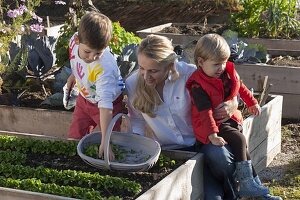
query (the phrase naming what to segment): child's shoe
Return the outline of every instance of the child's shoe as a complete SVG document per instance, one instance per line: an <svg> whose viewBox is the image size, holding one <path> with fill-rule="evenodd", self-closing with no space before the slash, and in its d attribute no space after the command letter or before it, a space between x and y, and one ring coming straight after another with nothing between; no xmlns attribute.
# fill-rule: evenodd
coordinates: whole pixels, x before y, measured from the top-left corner
<svg viewBox="0 0 300 200"><path fill-rule="evenodd" d="M251 160L247 160L249 161L245 161L237 162L236 165L236 178L239 183L239 191L238 193L240 197L257 197L269 194L269 190L265 187L256 183L253 177L253 173L252 169Z"/></svg>
<svg viewBox="0 0 300 200"><path fill-rule="evenodd" d="M269 193L267 194L266 194L260 197L260 199L267 200L282 200L282 198L278 196L276 196L270 195ZM258 176L257 175L254 179L255 182L259 185L263 186L263 185L260 180Z"/></svg>

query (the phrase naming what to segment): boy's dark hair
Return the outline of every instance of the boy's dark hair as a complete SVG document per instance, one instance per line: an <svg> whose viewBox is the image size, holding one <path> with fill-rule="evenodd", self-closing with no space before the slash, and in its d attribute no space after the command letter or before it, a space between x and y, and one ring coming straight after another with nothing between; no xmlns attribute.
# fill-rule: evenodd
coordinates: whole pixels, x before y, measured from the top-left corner
<svg viewBox="0 0 300 200"><path fill-rule="evenodd" d="M100 12L91 11L83 16L80 21L78 32L78 34L79 42L84 44L88 46L93 49L101 50L106 48L108 46L112 36L112 25L111 21L108 17L103 14L99 13Z"/></svg>

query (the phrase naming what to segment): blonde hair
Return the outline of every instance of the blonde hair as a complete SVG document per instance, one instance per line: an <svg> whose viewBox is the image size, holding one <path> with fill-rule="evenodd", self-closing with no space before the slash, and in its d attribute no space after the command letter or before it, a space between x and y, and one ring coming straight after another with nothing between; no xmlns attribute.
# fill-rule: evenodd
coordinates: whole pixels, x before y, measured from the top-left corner
<svg viewBox="0 0 300 200"><path fill-rule="evenodd" d="M230 56L230 48L225 39L221 36L217 34L206 34L199 39L196 45L194 53L194 61L197 66L198 64L198 58L200 57L204 60L211 59L209 60L219 61L223 61L229 58Z"/></svg>
<svg viewBox="0 0 300 200"><path fill-rule="evenodd" d="M162 68L166 68L172 65L170 69L169 75L170 79L174 81L179 78L179 74L176 69L174 64L177 58L176 54L173 50L172 42L167 38L163 36L155 35L149 35L142 40L138 48L137 53L142 54L151 59L157 62ZM156 107L162 103L158 93L154 87L151 87L146 84L143 76L139 73L137 82L136 91L133 101L133 107L141 112L146 114L151 117L155 117L155 114L153 112Z"/></svg>

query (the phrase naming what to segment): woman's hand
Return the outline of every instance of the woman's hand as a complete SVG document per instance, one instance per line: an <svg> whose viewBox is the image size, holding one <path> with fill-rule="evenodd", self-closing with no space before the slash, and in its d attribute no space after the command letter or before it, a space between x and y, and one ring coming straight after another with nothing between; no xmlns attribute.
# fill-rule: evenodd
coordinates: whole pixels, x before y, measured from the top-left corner
<svg viewBox="0 0 300 200"><path fill-rule="evenodd" d="M238 108L238 104L237 97L234 97L233 99L222 103L218 105L215 109L213 113L214 119L215 119L217 123L221 123L227 121L233 114L237 109Z"/></svg>
<svg viewBox="0 0 300 200"><path fill-rule="evenodd" d="M228 143L223 139L225 138L220 137L215 133L212 134L208 136L208 137L210 141L213 145L219 146L223 146Z"/></svg>
<svg viewBox="0 0 300 200"><path fill-rule="evenodd" d="M261 107L257 104L255 104L255 105L248 108L249 112L252 114L257 116L258 115L261 113Z"/></svg>

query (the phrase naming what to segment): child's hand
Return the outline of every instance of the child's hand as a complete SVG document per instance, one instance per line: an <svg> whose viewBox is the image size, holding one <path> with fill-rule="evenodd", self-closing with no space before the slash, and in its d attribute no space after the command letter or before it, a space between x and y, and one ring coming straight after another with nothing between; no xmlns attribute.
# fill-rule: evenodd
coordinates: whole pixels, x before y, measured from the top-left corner
<svg viewBox="0 0 300 200"><path fill-rule="evenodd" d="M66 83L63 88L63 103L64 107L68 110L75 106L76 102L76 97L77 97L79 92L73 89L76 82L75 76L72 73L68 78Z"/></svg>
<svg viewBox="0 0 300 200"><path fill-rule="evenodd" d="M218 146L223 146L228 143L223 139L225 138L220 137L215 133L212 134L208 136L208 137L212 144Z"/></svg>
<svg viewBox="0 0 300 200"><path fill-rule="evenodd" d="M76 103L76 99L78 95L78 91L76 91L73 89L68 89L67 84L65 84L65 86L63 88L63 104L65 108L65 109L69 110L74 107Z"/></svg>
<svg viewBox="0 0 300 200"><path fill-rule="evenodd" d="M261 113L261 109L259 105L257 104L255 104L255 105L248 108L249 112L254 115L259 115Z"/></svg>
<svg viewBox="0 0 300 200"><path fill-rule="evenodd" d="M104 158L104 144L101 143L99 147L98 156L100 158ZM111 161L115 160L115 156L111 148L111 146L109 146L109 160Z"/></svg>

